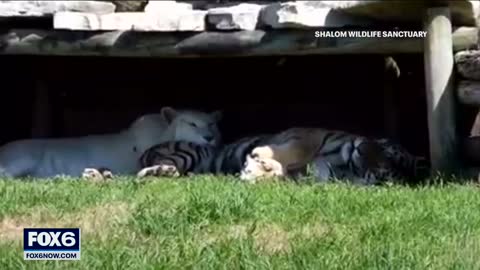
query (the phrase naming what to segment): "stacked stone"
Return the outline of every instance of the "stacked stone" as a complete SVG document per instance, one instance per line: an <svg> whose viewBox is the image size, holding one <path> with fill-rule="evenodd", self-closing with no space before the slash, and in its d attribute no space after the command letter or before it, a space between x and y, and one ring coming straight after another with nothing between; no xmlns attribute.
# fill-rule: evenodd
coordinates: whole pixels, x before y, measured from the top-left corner
<svg viewBox="0 0 480 270"><path fill-rule="evenodd" d="M468 106L472 108L479 108L479 111L474 121L468 137L463 142L463 152L468 162L476 168L480 168L480 50L480 49L477 42L477 45L465 50L460 51L455 54L455 61L457 73L456 83L457 81L457 94L458 100L461 105Z"/></svg>
<svg viewBox="0 0 480 270"><path fill-rule="evenodd" d="M425 6L439 0L410 1L407 5L405 1L365 0L339 1L253 1L244 2L219 0L215 1L60 1L0 1L0 26L7 31L0 33L0 54L81 55L134 56L195 56L207 54L220 54L248 56L257 55L339 54L358 53L388 54L401 53L422 53L424 41L420 38L364 38L360 37L320 38L315 33L324 29L343 29L350 26L374 29L386 22L390 24L422 24ZM457 32L454 33L454 49L458 51L472 42L471 31L476 25L479 1L458 0L449 2L454 25L468 28L460 33L469 32L466 44L455 42ZM19 19L41 18L51 20L46 25L54 25L47 29L34 26L33 29L17 28Z"/></svg>
<svg viewBox="0 0 480 270"><path fill-rule="evenodd" d="M429 1L416 1L406 4L401 1L364 0L346 1L258 1L254 2L212 1L103 1L0 1L0 18L13 16L30 17L53 16L54 29L79 30L125 30L148 31L204 31L208 30L221 31L239 30L316 28L321 27L367 26L376 21L403 22L421 22L423 9ZM469 1L463 0L450 2L455 25L470 26L475 25L478 6L477 1Z"/></svg>

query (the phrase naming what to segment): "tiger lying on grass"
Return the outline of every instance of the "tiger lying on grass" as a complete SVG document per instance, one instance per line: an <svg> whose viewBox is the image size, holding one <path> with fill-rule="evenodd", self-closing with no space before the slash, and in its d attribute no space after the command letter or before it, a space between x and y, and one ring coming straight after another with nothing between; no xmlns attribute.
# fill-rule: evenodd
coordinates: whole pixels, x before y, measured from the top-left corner
<svg viewBox="0 0 480 270"><path fill-rule="evenodd" d="M312 164L314 168L314 174L317 179L324 181L334 178L346 178L360 184L376 184L385 180L393 180L414 177L416 173L416 165L419 159L413 156L400 146L385 139L378 139L374 140L340 131L334 131L317 128L292 128L276 134L247 137L219 148L180 141L163 143L155 146L146 151L140 159L142 170L136 175L141 178L148 176L180 176L190 173L199 174L203 173L220 174L240 174L241 180L252 181L261 178L295 176L300 172L304 171L307 165Z"/></svg>
<svg viewBox="0 0 480 270"><path fill-rule="evenodd" d="M338 179L346 179L359 184L376 184L388 180L392 181L413 180L418 179L422 169L426 169L424 158L414 156L401 146L387 139L370 139L359 136L337 133L341 138L329 140L332 145L328 147L329 139L326 139L326 144L313 149L310 144L305 142L312 138L320 143L322 136L329 136L318 129L309 134L304 132L297 140L289 140L284 143L277 144L273 143L266 145L255 147L247 157L240 176L241 180L254 181L261 178L280 177L290 176L292 170L299 166L312 165L314 178L321 181L327 181L333 178ZM348 136L344 142L341 136ZM313 153L314 159L310 158Z"/></svg>
<svg viewBox="0 0 480 270"><path fill-rule="evenodd" d="M146 150L155 145L166 141L179 140L191 141L200 144L209 144L214 145L218 144L221 138L217 127L217 123L221 116L221 112L207 113L198 111L176 110L170 107L163 107L160 113L144 115L138 118L127 128L116 133L67 138L32 139L15 141L0 147L0 175L7 177L33 177L40 178L53 177L61 175L76 177L80 176L85 168L92 167L96 168L105 167L121 174L134 174L138 172L138 159Z"/></svg>
<svg viewBox="0 0 480 270"><path fill-rule="evenodd" d="M346 178L356 183L365 184L375 184L385 180L394 180L402 178L411 178L416 176L417 163L420 159L413 156L400 146L386 139L378 139L374 140L340 131L333 131L317 128L292 128L271 136L263 135L241 139L218 150L216 154L207 158L198 150L188 151L192 148L181 147L181 143L171 144L170 153L162 152L166 145L151 149L156 155L155 160L149 159L142 160L142 165L146 167L139 172L138 177L153 175L182 175L186 172L224 174L240 174L241 180L254 181L260 178L294 176L300 171L304 171L307 165L313 165L315 178L324 181L334 178L341 179ZM149 149L146 154L153 155Z"/></svg>

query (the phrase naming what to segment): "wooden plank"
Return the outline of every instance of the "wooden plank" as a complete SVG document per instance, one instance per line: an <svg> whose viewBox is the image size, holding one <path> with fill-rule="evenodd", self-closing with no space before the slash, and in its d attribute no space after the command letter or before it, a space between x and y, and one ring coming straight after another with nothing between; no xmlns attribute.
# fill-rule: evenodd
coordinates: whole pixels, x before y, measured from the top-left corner
<svg viewBox="0 0 480 270"><path fill-rule="evenodd" d="M30 55L118 56L129 57L177 57L222 56L230 57L245 56L290 55L325 54L378 54L419 53L423 52L423 38L316 38L312 30L288 30L264 31L260 30L250 31L188 33L180 32L165 33L151 32L114 31L105 32L81 31L55 31L24 29L14 29L0 35L0 54L11 55L25 54Z"/></svg>
<svg viewBox="0 0 480 270"><path fill-rule="evenodd" d="M453 83L454 66L452 36L452 27L450 19L450 11L448 7L434 7L427 10L425 25L425 29L428 33L425 42L425 49L424 53L428 124L430 144L430 154L432 171L448 172L452 170L456 167L457 155L457 141L455 117L455 91Z"/></svg>
<svg viewBox="0 0 480 270"><path fill-rule="evenodd" d="M313 32L305 30L291 31L267 31L258 30L252 31L185 33L163 33L120 31L103 32L57 31L49 31L27 30L21 29L12 31L0 36L0 54L57 55L77 55L149 57L161 57L238 56L300 55L313 54L346 54L369 53L375 54L414 53L420 53L423 47L422 38L411 38L407 39L391 38L316 38Z"/></svg>

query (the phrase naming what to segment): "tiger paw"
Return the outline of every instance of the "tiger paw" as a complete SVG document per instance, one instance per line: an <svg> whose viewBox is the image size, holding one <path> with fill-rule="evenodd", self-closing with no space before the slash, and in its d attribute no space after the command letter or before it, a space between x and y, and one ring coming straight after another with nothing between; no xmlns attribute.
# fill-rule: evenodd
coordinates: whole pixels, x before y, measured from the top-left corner
<svg viewBox="0 0 480 270"><path fill-rule="evenodd" d="M139 172L136 177L142 178L150 176L159 176L176 177L180 176L180 174L176 167L172 165L167 165L163 164L161 165L157 165L145 168L139 171Z"/></svg>
<svg viewBox="0 0 480 270"><path fill-rule="evenodd" d="M111 171L107 169L103 169L87 168L83 170L82 177L85 180L96 182L104 181L108 179L112 179L113 175Z"/></svg>
<svg viewBox="0 0 480 270"><path fill-rule="evenodd" d="M104 179L104 180L109 179L113 179L113 174L109 169L105 168L99 168L98 170L102 175Z"/></svg>

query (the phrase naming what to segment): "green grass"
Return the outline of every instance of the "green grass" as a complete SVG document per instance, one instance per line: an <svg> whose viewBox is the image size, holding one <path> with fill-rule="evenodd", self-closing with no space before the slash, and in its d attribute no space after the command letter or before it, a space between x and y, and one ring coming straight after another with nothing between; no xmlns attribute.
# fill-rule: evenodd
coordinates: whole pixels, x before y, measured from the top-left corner
<svg viewBox="0 0 480 270"><path fill-rule="evenodd" d="M480 269L480 193L477 186L448 184L417 187L394 186L386 187L359 187L341 184L325 184L264 183L249 185L226 179L215 179L198 177L190 180L183 179L171 180L165 179L139 184L125 178L102 184L68 180L32 181L0 180L0 269ZM82 228L81 261L23 261L22 226L78 226Z"/></svg>

